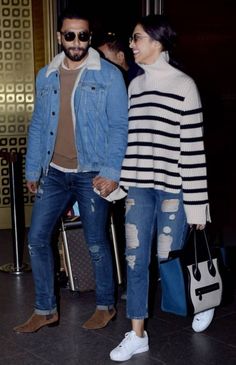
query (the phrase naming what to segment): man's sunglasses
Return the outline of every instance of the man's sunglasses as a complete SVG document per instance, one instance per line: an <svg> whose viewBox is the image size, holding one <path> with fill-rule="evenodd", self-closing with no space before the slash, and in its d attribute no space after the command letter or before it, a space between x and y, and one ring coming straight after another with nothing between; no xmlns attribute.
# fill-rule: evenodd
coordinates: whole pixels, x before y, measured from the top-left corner
<svg viewBox="0 0 236 365"><path fill-rule="evenodd" d="M68 32L61 32L65 40L65 41L70 42L74 41L77 35L79 41L84 42L85 42L89 41L90 37L90 33L86 31L82 31L78 33L77 33L70 31Z"/></svg>

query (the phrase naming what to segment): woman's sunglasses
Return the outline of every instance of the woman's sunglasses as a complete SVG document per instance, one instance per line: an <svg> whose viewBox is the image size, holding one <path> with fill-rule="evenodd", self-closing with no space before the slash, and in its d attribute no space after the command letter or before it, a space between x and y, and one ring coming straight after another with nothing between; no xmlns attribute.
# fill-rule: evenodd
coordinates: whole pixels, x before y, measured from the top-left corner
<svg viewBox="0 0 236 365"><path fill-rule="evenodd" d="M90 33L86 31L82 31L78 33L77 33L70 31L68 32L61 32L65 40L65 41L70 42L74 41L77 35L79 41L84 42L85 42L89 41L90 37Z"/></svg>
<svg viewBox="0 0 236 365"><path fill-rule="evenodd" d="M136 43L140 40L146 38L151 38L148 36L141 35L137 34L135 34L129 38L129 43L133 43L132 42Z"/></svg>

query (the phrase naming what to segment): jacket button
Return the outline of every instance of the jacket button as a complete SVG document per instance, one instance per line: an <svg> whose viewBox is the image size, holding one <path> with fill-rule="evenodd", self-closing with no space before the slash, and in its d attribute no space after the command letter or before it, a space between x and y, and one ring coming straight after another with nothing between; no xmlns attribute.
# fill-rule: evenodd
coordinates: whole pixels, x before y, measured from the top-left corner
<svg viewBox="0 0 236 365"><path fill-rule="evenodd" d="M49 154L50 154L50 151L46 152Z"/></svg>
<svg viewBox="0 0 236 365"><path fill-rule="evenodd" d="M57 94L57 90L54 90L54 94Z"/></svg>
<svg viewBox="0 0 236 365"><path fill-rule="evenodd" d="M51 131L50 134L51 135L55 134Z"/></svg>
<svg viewBox="0 0 236 365"><path fill-rule="evenodd" d="M52 113L53 117L55 114L54 110Z"/></svg>

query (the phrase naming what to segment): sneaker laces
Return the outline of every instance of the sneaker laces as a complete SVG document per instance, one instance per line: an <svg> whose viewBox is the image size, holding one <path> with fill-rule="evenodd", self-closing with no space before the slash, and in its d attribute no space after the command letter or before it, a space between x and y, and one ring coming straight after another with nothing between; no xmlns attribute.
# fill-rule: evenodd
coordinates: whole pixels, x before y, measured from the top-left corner
<svg viewBox="0 0 236 365"><path fill-rule="evenodd" d="M124 338L118 346L118 348L126 347L125 346L125 344L132 339L134 332L135 331L132 331L125 333L125 337Z"/></svg>
<svg viewBox="0 0 236 365"><path fill-rule="evenodd" d="M204 312L199 312L201 313L197 313L194 318L194 320L199 321L201 321L204 316Z"/></svg>

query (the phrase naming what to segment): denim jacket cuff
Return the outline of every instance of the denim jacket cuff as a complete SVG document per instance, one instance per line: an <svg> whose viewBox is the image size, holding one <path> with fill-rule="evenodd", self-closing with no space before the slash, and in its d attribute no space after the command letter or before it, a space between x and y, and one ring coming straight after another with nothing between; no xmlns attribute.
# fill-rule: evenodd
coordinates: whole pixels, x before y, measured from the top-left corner
<svg viewBox="0 0 236 365"><path fill-rule="evenodd" d="M119 182L120 176L120 170L117 170L113 168L109 167L103 167L100 169L99 176L101 176L114 181L117 182Z"/></svg>

